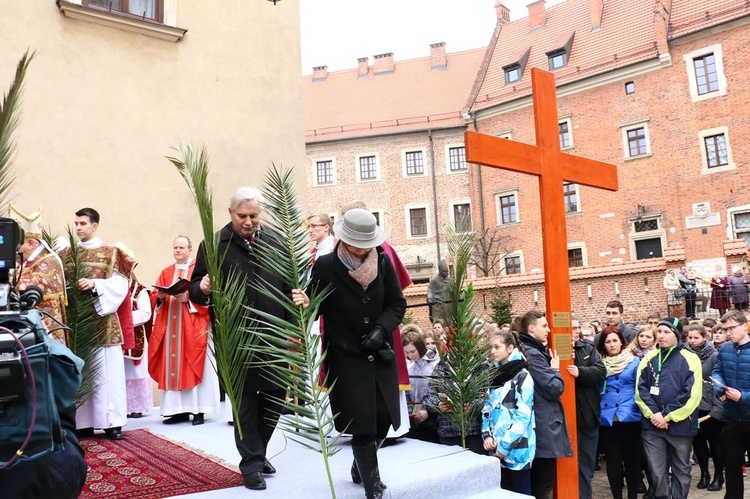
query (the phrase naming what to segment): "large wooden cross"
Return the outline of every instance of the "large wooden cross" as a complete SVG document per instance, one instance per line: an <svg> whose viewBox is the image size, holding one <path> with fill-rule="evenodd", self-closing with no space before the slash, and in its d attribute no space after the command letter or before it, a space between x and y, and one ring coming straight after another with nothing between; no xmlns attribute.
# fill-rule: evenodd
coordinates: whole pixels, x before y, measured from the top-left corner
<svg viewBox="0 0 750 499"><path fill-rule="evenodd" d="M566 221L562 183L567 182L616 191L618 186L616 169L614 165L571 155L561 152L554 75L534 67L531 71L533 104L536 134L536 146L469 131L465 132L466 160L472 163L539 176L543 246L546 307L547 317L553 332L549 339L550 348L557 348L561 356L561 370L567 387L562 397L569 434L575 453L573 459L557 459L556 498L578 498L577 442L574 379L565 368L571 364L571 300L568 261ZM537 425L547 424L546 421L537 420Z"/></svg>

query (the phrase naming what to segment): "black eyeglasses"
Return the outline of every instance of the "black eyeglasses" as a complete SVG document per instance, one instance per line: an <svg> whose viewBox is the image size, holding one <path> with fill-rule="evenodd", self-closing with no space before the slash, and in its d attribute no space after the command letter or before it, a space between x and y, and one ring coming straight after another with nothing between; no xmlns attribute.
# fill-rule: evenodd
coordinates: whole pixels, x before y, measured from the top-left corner
<svg viewBox="0 0 750 499"><path fill-rule="evenodd" d="M745 326L745 324L738 324L731 326L727 327L723 327L719 330L725 334L734 329L741 326Z"/></svg>

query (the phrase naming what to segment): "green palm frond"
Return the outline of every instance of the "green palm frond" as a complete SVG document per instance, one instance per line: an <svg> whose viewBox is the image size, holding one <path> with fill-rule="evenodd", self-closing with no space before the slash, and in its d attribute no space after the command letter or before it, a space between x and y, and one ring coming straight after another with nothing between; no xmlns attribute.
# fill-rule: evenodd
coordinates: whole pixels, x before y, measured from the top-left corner
<svg viewBox="0 0 750 499"><path fill-rule="evenodd" d="M296 415L280 418L279 425L289 438L303 446L321 453L326 469L332 496L335 497L335 489L328 459L336 453L338 436L332 438L333 424L328 397L323 389L327 382L319 383L318 375L325 358L325 351L319 356L320 336L311 332L319 306L330 290L310 289L307 273L311 260L309 235L302 227L303 217L293 185L292 170L280 170L273 164L266 176L264 187L264 231L269 231L282 250L261 240L257 246L257 254L261 265L283 283L284 290L263 281L251 284L265 297L281 305L285 312L283 318L255 309L250 309L258 318L258 327L254 332L261 340L255 348L276 361L262 364L273 381L282 386L286 386L294 399L285 405ZM311 301L307 308L295 306L286 291L291 289L306 289ZM331 384L327 390L336 389Z"/></svg>
<svg viewBox="0 0 750 499"><path fill-rule="evenodd" d="M20 102L25 74L34 54L27 51L17 64L14 80L0 105L0 205L5 206L14 178L13 173L10 169L11 159L15 150L15 146L12 140L12 135L18 124L20 108Z"/></svg>
<svg viewBox="0 0 750 499"><path fill-rule="evenodd" d="M246 283L246 276L233 270L223 276L221 271L224 254L220 254L218 234L214 229L212 193L208 181L210 166L207 150L203 146L196 152L190 144L181 143L175 148L180 154L179 158L171 157L167 158L177 169L190 190L199 213L204 238L203 246L207 271L211 282L212 296L211 300L213 351L217 373L220 377L232 405L236 427L241 439L243 435L240 419L238 414L245 381L245 373L255 354L254 344L258 339L251 333L250 320L243 306Z"/></svg>
<svg viewBox="0 0 750 499"><path fill-rule="evenodd" d="M68 303L66 307L67 324L70 328L69 339L69 346L72 352L82 359L85 363L82 382L76 398L76 407L80 405L91 397L95 389L99 371L102 367L101 360L96 358L96 351L103 343L104 320L96 311L95 303L97 298L89 292L80 291L75 284L80 278L91 278L87 268L82 263L80 257L80 249L75 231L69 226L67 232L70 245L70 249L61 253L64 265Z"/></svg>
<svg viewBox="0 0 750 499"><path fill-rule="evenodd" d="M468 267L475 242L472 234L458 234L451 231L449 238L449 251L454 262L454 277L449 289L451 301L451 310L447 354L442 363L442 368L433 381L434 391L438 393L444 393L452 403L449 411L444 414L450 422L460 429L463 447L465 447L465 438L471 421L478 417L487 395L487 390L495 370L488 367L488 348L480 333L481 326L474 312L475 295L472 283L466 284Z"/></svg>

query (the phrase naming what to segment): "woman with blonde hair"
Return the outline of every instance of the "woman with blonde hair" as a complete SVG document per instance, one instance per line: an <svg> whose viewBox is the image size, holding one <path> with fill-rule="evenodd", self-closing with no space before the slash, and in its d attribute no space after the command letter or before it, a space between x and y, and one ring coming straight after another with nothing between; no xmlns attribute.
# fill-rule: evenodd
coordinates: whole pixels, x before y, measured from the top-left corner
<svg viewBox="0 0 750 499"><path fill-rule="evenodd" d="M656 328L650 325L645 325L637 327L638 333L635 339L628 345L628 349L631 350L632 354L640 359L641 359L649 352L655 348L656 340Z"/></svg>

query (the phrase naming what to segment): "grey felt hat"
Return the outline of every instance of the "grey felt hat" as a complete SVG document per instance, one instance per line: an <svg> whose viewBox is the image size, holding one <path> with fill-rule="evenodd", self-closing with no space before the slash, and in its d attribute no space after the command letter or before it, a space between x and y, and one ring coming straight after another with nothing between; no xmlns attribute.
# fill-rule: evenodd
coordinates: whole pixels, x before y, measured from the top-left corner
<svg viewBox="0 0 750 499"><path fill-rule="evenodd" d="M334 225L334 232L339 239L348 244L355 247L365 249L372 248L380 245L385 241L386 237L382 229L377 225L377 221L374 215L370 212L363 209L356 208L348 211L344 214L343 220L337 221Z"/></svg>

